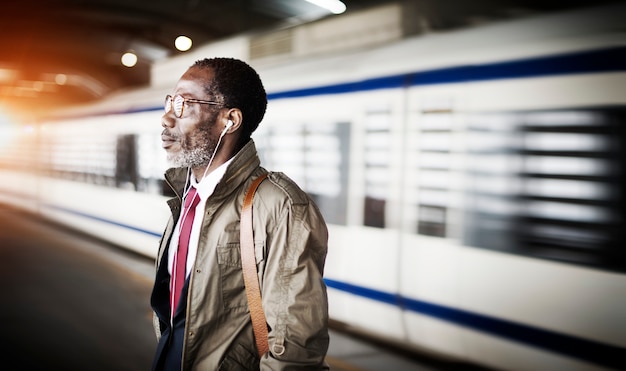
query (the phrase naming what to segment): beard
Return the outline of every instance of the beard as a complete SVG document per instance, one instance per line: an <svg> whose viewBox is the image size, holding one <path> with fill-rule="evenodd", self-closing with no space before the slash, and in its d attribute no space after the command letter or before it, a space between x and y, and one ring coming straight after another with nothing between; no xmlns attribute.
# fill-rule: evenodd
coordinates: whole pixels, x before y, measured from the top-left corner
<svg viewBox="0 0 626 371"><path fill-rule="evenodd" d="M211 137L210 125L202 125L193 132L179 136L175 136L170 133L175 139L179 140L181 147L179 152L167 152L167 159L172 166L179 167L189 167L193 168L207 166L209 163L215 151L215 144L217 141Z"/></svg>

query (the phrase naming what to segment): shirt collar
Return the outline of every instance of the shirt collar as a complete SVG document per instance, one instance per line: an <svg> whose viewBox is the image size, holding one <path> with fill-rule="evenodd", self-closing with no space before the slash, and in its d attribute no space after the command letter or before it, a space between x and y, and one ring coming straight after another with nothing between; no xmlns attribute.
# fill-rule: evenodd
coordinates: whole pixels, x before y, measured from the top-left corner
<svg viewBox="0 0 626 371"><path fill-rule="evenodd" d="M203 201L207 199L211 196L220 180L221 180L227 169L230 164L234 158L231 158L223 164L218 167L208 174L198 183L196 179L192 174L190 182L193 187L195 187L198 194Z"/></svg>

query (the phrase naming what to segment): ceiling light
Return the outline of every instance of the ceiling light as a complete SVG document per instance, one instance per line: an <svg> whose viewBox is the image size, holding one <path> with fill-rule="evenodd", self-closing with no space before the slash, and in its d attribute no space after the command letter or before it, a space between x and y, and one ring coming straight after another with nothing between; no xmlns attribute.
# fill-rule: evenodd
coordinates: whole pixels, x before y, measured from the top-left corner
<svg viewBox="0 0 626 371"><path fill-rule="evenodd" d="M175 43L175 47L180 51L186 51L190 49L192 45L192 40L188 37L183 35L176 37Z"/></svg>
<svg viewBox="0 0 626 371"><path fill-rule="evenodd" d="M59 85L65 85L67 81L67 75L59 73L60 74L56 74L54 80L55 78L55 83Z"/></svg>
<svg viewBox="0 0 626 371"><path fill-rule="evenodd" d="M128 67L132 67L136 65L137 61L138 60L137 55L132 52L127 52L123 54L121 58L121 62L124 66Z"/></svg>
<svg viewBox="0 0 626 371"><path fill-rule="evenodd" d="M318 6L327 10L334 14L340 14L346 11L346 5L341 1L337 0L305 0L308 2Z"/></svg>

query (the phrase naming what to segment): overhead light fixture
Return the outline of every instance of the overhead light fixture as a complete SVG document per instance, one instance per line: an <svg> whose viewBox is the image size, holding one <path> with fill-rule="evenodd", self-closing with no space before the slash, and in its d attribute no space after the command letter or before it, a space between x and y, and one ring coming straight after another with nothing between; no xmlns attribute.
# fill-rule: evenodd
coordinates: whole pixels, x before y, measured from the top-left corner
<svg viewBox="0 0 626 371"><path fill-rule="evenodd" d="M128 67L132 67L135 66L138 60L137 56L134 52L130 51L125 53L124 53L121 58L121 62L124 66Z"/></svg>
<svg viewBox="0 0 626 371"><path fill-rule="evenodd" d="M67 75L60 73L59 73L54 76L55 83L58 85L65 85L67 82Z"/></svg>
<svg viewBox="0 0 626 371"><path fill-rule="evenodd" d="M190 49L192 45L192 41L189 37L182 35L181 35L176 38L175 43L175 47L180 51L186 51Z"/></svg>
<svg viewBox="0 0 626 371"><path fill-rule="evenodd" d="M340 14L346 12L346 5L342 1L336 0L305 0L308 2L318 6L327 10L334 14Z"/></svg>

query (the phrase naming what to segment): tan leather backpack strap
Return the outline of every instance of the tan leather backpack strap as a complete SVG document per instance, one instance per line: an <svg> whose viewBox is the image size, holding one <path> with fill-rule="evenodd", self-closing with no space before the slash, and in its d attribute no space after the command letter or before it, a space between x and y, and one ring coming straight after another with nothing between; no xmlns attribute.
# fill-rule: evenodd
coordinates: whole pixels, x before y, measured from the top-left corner
<svg viewBox="0 0 626 371"><path fill-rule="evenodd" d="M252 202L256 191L261 182L268 176L267 172L253 181L250 187L245 194L241 215L240 230L240 238L241 258L246 294L258 352L260 357L269 351L267 323L262 305L261 296L256 266L253 231L252 208Z"/></svg>

